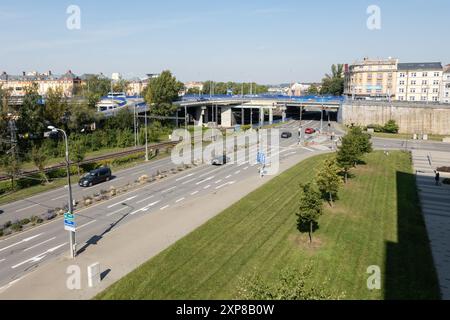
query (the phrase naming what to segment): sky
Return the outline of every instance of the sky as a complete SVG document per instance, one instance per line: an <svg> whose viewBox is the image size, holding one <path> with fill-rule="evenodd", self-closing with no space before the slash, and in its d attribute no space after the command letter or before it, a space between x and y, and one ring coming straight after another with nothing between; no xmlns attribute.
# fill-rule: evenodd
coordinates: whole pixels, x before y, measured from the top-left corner
<svg viewBox="0 0 450 320"><path fill-rule="evenodd" d="M95 1L81 0L39 0L1 0L0 5L0 71L18 75L24 71L52 72L57 75L70 70L76 74L104 72L108 76L117 71L125 78L138 77L168 69L181 81L252 81L267 84L320 81L333 63L351 63L364 57L380 58L395 57L404 62L440 61L444 64L450 63L450 50L448 14L450 10L450 1L446 0L278 0L162 0ZM371 4L380 7L380 29L370 30L366 24L371 15L366 12ZM66 10L72 4L80 8L80 29L67 29L67 20L74 17Z"/></svg>

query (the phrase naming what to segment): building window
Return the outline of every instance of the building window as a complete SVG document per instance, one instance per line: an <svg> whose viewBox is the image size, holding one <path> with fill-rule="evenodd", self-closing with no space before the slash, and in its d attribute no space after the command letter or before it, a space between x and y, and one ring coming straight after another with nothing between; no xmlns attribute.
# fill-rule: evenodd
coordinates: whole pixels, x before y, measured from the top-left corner
<svg viewBox="0 0 450 320"><path fill-rule="evenodd" d="M415 97L414 96L410 96L409 99L411 101L415 101Z"/></svg>
<svg viewBox="0 0 450 320"><path fill-rule="evenodd" d="M423 72L423 77L427 77L428 75L428 73L427 72Z"/></svg>
<svg viewBox="0 0 450 320"><path fill-rule="evenodd" d="M433 85L439 85L439 80L434 80L433 83Z"/></svg>
<svg viewBox="0 0 450 320"><path fill-rule="evenodd" d="M411 83L411 85L416 85L416 80L412 80Z"/></svg>
<svg viewBox="0 0 450 320"><path fill-rule="evenodd" d="M435 72L434 75L434 77L439 77L440 75L440 73L439 72Z"/></svg>
<svg viewBox="0 0 450 320"><path fill-rule="evenodd" d="M404 88L400 88L399 91L400 93L404 93Z"/></svg>
<svg viewBox="0 0 450 320"><path fill-rule="evenodd" d="M402 78L405 77L405 73L400 73L399 76L400 77Z"/></svg>
<svg viewBox="0 0 450 320"><path fill-rule="evenodd" d="M428 89L427 88L423 88L422 91L422 93L427 93L428 91Z"/></svg>
<svg viewBox="0 0 450 320"><path fill-rule="evenodd" d="M426 80L422 80L422 85L427 85L428 83L428 81Z"/></svg>
<svg viewBox="0 0 450 320"><path fill-rule="evenodd" d="M438 93L439 92L438 88L434 88L433 91L433 93Z"/></svg>
<svg viewBox="0 0 450 320"><path fill-rule="evenodd" d="M422 96L421 99L422 101L426 101L427 99L427 97L426 96Z"/></svg>
<svg viewBox="0 0 450 320"><path fill-rule="evenodd" d="M416 77L417 75L416 71L415 73L414 71L412 74L411 72L411 77Z"/></svg>
<svg viewBox="0 0 450 320"><path fill-rule="evenodd" d="M433 99L434 102L437 102L438 101L438 97L436 96L434 96Z"/></svg>
<svg viewBox="0 0 450 320"><path fill-rule="evenodd" d="M415 93L416 92L415 88L411 88L410 91L410 93Z"/></svg>
<svg viewBox="0 0 450 320"><path fill-rule="evenodd" d="M405 81L403 80L402 80L398 83L401 85L405 85Z"/></svg>
<svg viewBox="0 0 450 320"><path fill-rule="evenodd" d="M404 100L404 96L399 96L399 100L402 101Z"/></svg>

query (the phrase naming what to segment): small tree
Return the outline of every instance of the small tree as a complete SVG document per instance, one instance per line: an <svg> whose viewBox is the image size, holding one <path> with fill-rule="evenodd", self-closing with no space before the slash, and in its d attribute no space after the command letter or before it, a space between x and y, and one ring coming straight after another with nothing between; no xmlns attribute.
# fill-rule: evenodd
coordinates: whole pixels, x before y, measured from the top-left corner
<svg viewBox="0 0 450 320"><path fill-rule="evenodd" d="M362 128L358 127L352 127L350 131L349 135L353 137L354 141L356 144L359 155L360 156L364 155L364 154L372 152L372 147L371 138L370 134L363 132Z"/></svg>
<svg viewBox="0 0 450 320"><path fill-rule="evenodd" d="M45 181L45 183L49 183L49 181L45 172L45 167L47 163L49 158L47 154L43 148L39 148L35 146L32 149L32 154L31 152L32 160L33 162L40 172Z"/></svg>
<svg viewBox="0 0 450 320"><path fill-rule="evenodd" d="M398 133L399 129L399 127L396 122L395 120L389 120L384 126L384 131L388 133Z"/></svg>
<svg viewBox="0 0 450 320"><path fill-rule="evenodd" d="M335 158L331 158L324 161L323 165L320 168L317 173L316 182L318 186L320 191L325 195L327 195L330 206L334 205L333 204L333 198L338 192L339 188L342 183L342 179L339 175L340 169L338 166Z"/></svg>
<svg viewBox="0 0 450 320"><path fill-rule="evenodd" d="M311 244L312 240L313 227L318 224L318 219L323 213L323 206L322 197L320 192L313 184L309 183L308 184L301 186L300 202L299 209L297 216L297 226L300 232L308 230L309 236L309 241Z"/></svg>
<svg viewBox="0 0 450 320"><path fill-rule="evenodd" d="M3 167L6 173L10 178L11 182L11 190L15 190L15 186L14 184L15 178L20 172L21 167L21 163L19 161L13 154L11 154L0 157L0 163L1 167Z"/></svg>
<svg viewBox="0 0 450 320"><path fill-rule="evenodd" d="M84 146L79 142L75 142L72 146L71 152L70 156L72 159L77 165L78 175L80 175L80 165L81 163L84 159L86 154L86 150Z"/></svg>
<svg viewBox="0 0 450 320"><path fill-rule="evenodd" d="M344 181L347 182L348 180L348 174L350 170L355 164L359 159L360 155L360 151L355 140L355 137L351 135L347 135L342 138L341 146L339 146L336 158L337 162L344 172Z"/></svg>

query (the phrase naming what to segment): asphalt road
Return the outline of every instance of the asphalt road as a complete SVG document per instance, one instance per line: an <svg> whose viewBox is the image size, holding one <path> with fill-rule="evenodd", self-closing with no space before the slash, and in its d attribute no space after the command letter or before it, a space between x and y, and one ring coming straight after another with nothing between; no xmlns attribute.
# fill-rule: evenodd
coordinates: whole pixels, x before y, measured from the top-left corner
<svg viewBox="0 0 450 320"><path fill-rule="evenodd" d="M148 184L109 200L76 212L77 228L76 238L78 254L82 254L85 249L101 241L103 236L124 224L143 215L161 212L175 205L180 206L185 201L194 199L205 193L216 193L225 192L237 182L259 174L259 165L255 164L256 154L251 154L251 163L235 164L229 164L222 166L203 165L183 172L155 183ZM10 285L44 263L62 254L68 254L69 241L68 232L64 230L62 220L58 219L0 241L0 289ZM35 205L34 210L45 209L54 201L49 198L62 197L57 200L64 201L66 190L63 188L14 203L8 206L9 212L27 212L33 208L23 209L28 206ZM298 122L294 122L283 127L281 131L291 131L293 136L289 139L281 139L280 143L279 156L281 162L294 155L319 151L319 149L305 148L298 145L297 137ZM171 165L169 158L152 163L143 165L117 173L117 179L121 179L122 184L134 179L141 174L150 174L157 170ZM106 189L109 185L114 184L114 180L95 187L97 190ZM74 187L78 195L86 190ZM310 126L318 125L311 121ZM92 187L89 194L93 192Z"/></svg>

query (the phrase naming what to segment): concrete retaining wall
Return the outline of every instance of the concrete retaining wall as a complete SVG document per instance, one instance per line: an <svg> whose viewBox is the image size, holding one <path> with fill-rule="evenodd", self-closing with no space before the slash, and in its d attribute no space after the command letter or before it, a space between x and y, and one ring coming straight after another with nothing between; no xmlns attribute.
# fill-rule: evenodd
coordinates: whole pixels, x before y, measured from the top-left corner
<svg viewBox="0 0 450 320"><path fill-rule="evenodd" d="M447 105L440 105L436 104L430 105L409 105L405 103L392 103L391 105L387 103L365 102L357 103L344 103L339 111L338 121L346 125L355 125L366 126L370 124L376 124L383 125L391 119L395 120L399 126L401 133L420 134L422 133L429 134L450 135L450 107Z"/></svg>

